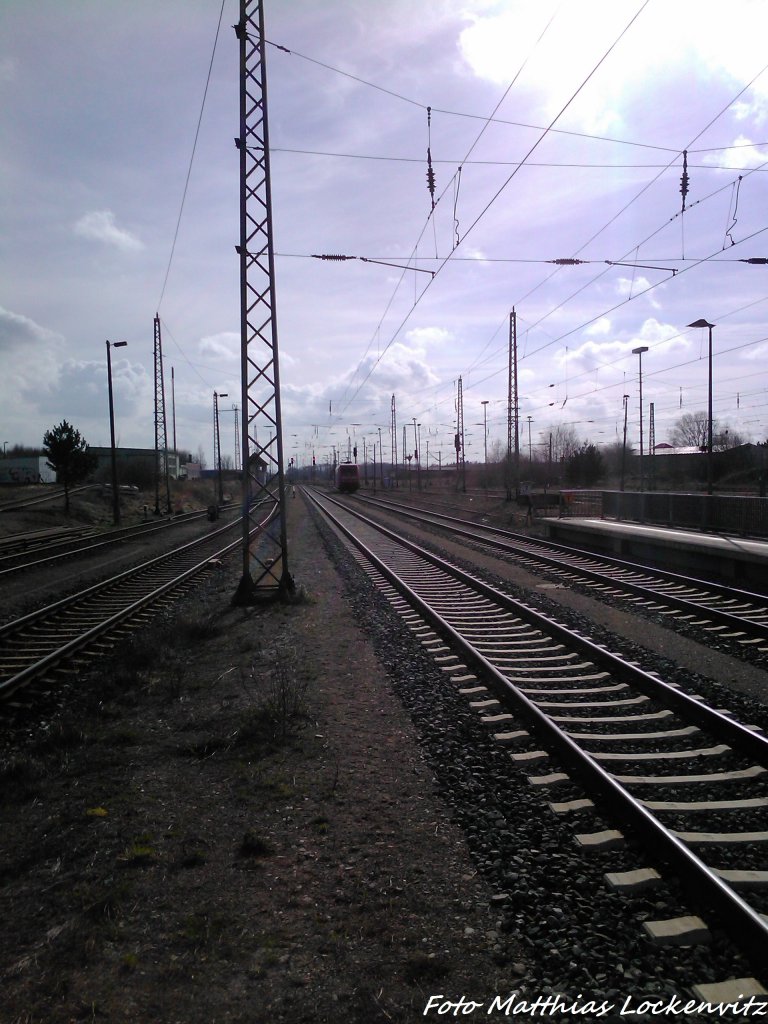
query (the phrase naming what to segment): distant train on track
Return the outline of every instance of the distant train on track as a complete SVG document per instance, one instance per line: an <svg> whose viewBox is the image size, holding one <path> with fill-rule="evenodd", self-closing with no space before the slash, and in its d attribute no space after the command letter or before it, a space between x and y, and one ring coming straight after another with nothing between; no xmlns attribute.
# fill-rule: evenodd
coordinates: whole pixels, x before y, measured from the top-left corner
<svg viewBox="0 0 768 1024"><path fill-rule="evenodd" d="M359 467L355 464L349 463L342 463L337 467L336 474L336 489L341 493L354 493L359 489L360 483Z"/></svg>

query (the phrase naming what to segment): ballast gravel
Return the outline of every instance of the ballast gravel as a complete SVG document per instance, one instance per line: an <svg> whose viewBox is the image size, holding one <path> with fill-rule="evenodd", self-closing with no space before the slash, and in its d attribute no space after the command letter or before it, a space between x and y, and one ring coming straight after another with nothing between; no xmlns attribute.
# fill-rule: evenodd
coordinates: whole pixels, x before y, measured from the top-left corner
<svg viewBox="0 0 768 1024"><path fill-rule="evenodd" d="M418 731L424 755L455 821L462 827L478 869L494 891L498 934L511 933L529 950L530 967L517 986L521 992L564 991L620 1003L628 995L658 998L689 993L694 985L754 976L754 966L745 960L718 926L711 928L709 945L688 947L653 945L643 932L643 922L692 914L691 905L674 880L631 897L609 889L604 873L648 866L648 857L628 838L622 850L585 853L578 848L574 835L615 826L587 810L564 819L550 811L546 801L575 799L585 794L573 781L550 787L530 785L527 777L563 770L550 759L523 770L512 762L508 748L501 746L445 673L439 670L384 597L363 574L339 539L317 519L318 528L346 584L357 615ZM748 721L768 724L765 706L711 684L681 671L669 659L653 656L653 667L665 678L711 699L719 697ZM548 612L614 650L617 638L586 619L551 603ZM648 667L648 651L639 649L635 652ZM547 611L547 599L538 597L536 602Z"/></svg>

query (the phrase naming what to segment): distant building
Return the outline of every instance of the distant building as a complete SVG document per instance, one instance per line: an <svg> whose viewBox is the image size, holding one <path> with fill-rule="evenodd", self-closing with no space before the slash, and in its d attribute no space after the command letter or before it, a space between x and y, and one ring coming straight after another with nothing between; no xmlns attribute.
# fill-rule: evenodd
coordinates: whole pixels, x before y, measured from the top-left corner
<svg viewBox="0 0 768 1024"><path fill-rule="evenodd" d="M56 483L56 472L48 464L46 456L21 456L19 457L10 457L0 460L0 484L23 484Z"/></svg>
<svg viewBox="0 0 768 1024"><path fill-rule="evenodd" d="M129 448L119 447L115 449L117 463L122 475L122 470L138 469L154 474L155 468L155 449ZM111 469L111 448L90 446L88 451L97 457L98 461L95 476L101 477ZM178 479L180 464L179 453L170 450L166 453L161 453L161 472L163 472L163 457L168 459L168 474L171 479Z"/></svg>

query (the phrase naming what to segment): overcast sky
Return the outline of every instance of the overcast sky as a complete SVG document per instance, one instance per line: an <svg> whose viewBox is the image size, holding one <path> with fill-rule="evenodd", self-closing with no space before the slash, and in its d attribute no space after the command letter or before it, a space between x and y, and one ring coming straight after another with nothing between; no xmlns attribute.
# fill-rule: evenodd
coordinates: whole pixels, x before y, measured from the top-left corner
<svg viewBox="0 0 768 1024"><path fill-rule="evenodd" d="M685 326L704 317L714 326L714 417L754 441L767 439L768 267L740 261L768 255L768 5L762 0L327 0L265 0L269 110L280 365L286 456L325 459L330 446L382 436L388 457L391 396L396 396L399 431L416 417L432 460L451 458L457 380L462 377L469 458L481 458L485 406L489 444L506 438L507 362L510 310L517 312L522 447L541 445L560 424L601 445L621 439L624 395L629 394L629 441L638 445L638 346L643 345L643 404L654 403L657 443L681 414L707 409L707 331ZM3 0L0 4L0 442L39 445L46 430L66 417L95 446L109 443L105 340L127 340L112 356L119 443L153 447L153 317L159 311L162 325L169 432L172 441L170 371L174 368L177 447L212 457L212 394L222 392L222 452L233 454L239 393L238 120L237 2L226 0L214 52L221 0ZM322 262L312 254L343 254L435 271L435 276L366 261ZM189 165L212 56L211 74L194 161ZM435 175L435 210L427 186L427 147ZM689 178L684 211L681 190L684 150ZM172 248L188 173L189 183L172 258ZM560 267L557 258L587 261Z"/></svg>

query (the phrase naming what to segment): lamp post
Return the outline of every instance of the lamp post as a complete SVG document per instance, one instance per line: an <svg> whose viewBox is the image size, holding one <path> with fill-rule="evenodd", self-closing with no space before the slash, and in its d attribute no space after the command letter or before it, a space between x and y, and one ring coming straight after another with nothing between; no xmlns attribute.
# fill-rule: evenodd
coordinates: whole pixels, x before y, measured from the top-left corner
<svg viewBox="0 0 768 1024"><path fill-rule="evenodd" d="M629 395L625 394L623 397L623 410L624 414L623 433L623 441L621 463L621 481L620 490L623 492L625 488L625 476L626 454L627 423L628 411L628 405Z"/></svg>
<svg viewBox="0 0 768 1024"><path fill-rule="evenodd" d="M120 512L117 473L117 467L115 437L114 411L111 360L111 347L126 347L128 342L122 341L111 343L108 339L106 342L108 381L109 412L110 424L112 500L113 506L113 523L116 527L120 521Z"/></svg>
<svg viewBox="0 0 768 1024"><path fill-rule="evenodd" d="M421 449L420 432L421 424L417 423L417 440L415 456L417 461L417 487L420 492L422 488L421 477Z"/></svg>
<svg viewBox="0 0 768 1024"><path fill-rule="evenodd" d="M688 325L692 328L708 328L708 410L707 433L707 461L706 465L707 475L707 495L713 495L713 468L712 464L713 452L713 423L712 390L713 377L712 370L712 357L713 353L712 342L712 330L715 325L702 318Z"/></svg>
<svg viewBox="0 0 768 1024"><path fill-rule="evenodd" d="M414 441L414 452L413 456L417 469L417 489L420 489L420 471L419 450L418 427L416 417L413 417Z"/></svg>
<svg viewBox="0 0 768 1024"><path fill-rule="evenodd" d="M219 398L228 397L228 393L217 393L215 390L213 394L214 410L215 448L217 459L218 491L218 500L219 504L223 504L223 485L221 460L220 439L218 401Z"/></svg>
<svg viewBox="0 0 768 1024"><path fill-rule="evenodd" d="M638 355L639 365L639 414L640 446L640 491L644 491L644 474L643 451L643 408L642 385L642 354L648 351L648 346L640 346L632 350L632 353Z"/></svg>
<svg viewBox="0 0 768 1024"><path fill-rule="evenodd" d="M485 482L487 488L487 469L488 471L487 462L487 410L488 400L482 400L484 419L483 423L484 427L484 464Z"/></svg>

